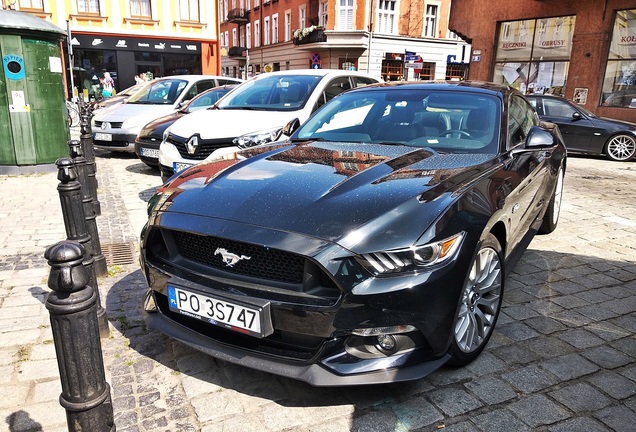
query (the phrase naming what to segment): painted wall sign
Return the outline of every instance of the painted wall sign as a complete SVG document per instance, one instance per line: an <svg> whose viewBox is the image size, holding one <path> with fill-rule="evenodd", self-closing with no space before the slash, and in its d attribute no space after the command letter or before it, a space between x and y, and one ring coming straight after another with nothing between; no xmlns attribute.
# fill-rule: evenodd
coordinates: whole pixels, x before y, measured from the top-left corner
<svg viewBox="0 0 636 432"><path fill-rule="evenodd" d="M3 66L5 75L10 79L17 80L24 79L25 77L24 59L20 56L15 54L8 54L3 57Z"/></svg>

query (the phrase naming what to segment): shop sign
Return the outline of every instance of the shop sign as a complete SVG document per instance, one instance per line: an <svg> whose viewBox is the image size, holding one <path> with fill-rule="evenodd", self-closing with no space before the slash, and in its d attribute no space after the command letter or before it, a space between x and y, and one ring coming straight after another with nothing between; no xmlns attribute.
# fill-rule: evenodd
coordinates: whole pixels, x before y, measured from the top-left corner
<svg viewBox="0 0 636 432"><path fill-rule="evenodd" d="M73 47L83 49L118 50L148 51L153 52L180 53L201 53L201 43L196 41L176 40L171 40L147 38L115 36L97 36L89 34L79 34L75 33L71 42Z"/></svg>

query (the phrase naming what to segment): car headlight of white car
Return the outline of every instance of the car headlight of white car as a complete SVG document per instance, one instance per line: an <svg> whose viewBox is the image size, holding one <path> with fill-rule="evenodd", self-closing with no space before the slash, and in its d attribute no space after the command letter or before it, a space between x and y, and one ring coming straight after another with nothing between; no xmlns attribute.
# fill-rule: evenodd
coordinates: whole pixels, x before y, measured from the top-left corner
<svg viewBox="0 0 636 432"><path fill-rule="evenodd" d="M281 136L282 132L282 127L278 127L278 128L266 130L259 131L243 135L233 139L233 144L241 148L246 148L268 143L275 141Z"/></svg>

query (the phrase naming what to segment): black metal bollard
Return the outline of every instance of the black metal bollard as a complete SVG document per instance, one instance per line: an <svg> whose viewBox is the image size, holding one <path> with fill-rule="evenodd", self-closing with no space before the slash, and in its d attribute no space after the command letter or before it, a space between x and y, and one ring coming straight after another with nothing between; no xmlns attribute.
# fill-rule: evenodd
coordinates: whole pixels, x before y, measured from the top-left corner
<svg viewBox="0 0 636 432"><path fill-rule="evenodd" d="M93 138L91 125L92 111L92 106L81 101L80 110L80 141L83 154L86 160L87 174L87 180L88 190L93 200L96 215L101 215L101 205L98 199L97 192L98 184L96 176L96 168L93 144Z"/></svg>
<svg viewBox="0 0 636 432"><path fill-rule="evenodd" d="M109 385L105 379L104 366L96 314L98 293L88 283L90 278L82 262L86 253L83 246L77 242L63 241L47 248L45 256L51 268L47 286L53 290L48 296L46 306L49 311L52 330L62 387L60 403L66 410L68 430L73 432L104 431L116 431Z"/></svg>
<svg viewBox="0 0 636 432"><path fill-rule="evenodd" d="M88 232L90 234L92 247L89 250L94 260L93 266L98 277L105 277L108 273L106 260L102 252L96 221L96 208L94 204L94 199L89 189L88 171L86 162L80 142L77 140L68 140L69 152L77 172L77 179L81 186L81 190L84 213L86 219Z"/></svg>
<svg viewBox="0 0 636 432"><path fill-rule="evenodd" d="M85 254L83 263L86 269L90 279L90 284L97 293L97 303L98 307L97 312L100 334L104 337L109 337L109 326L105 310L101 305L93 258L94 248L93 240L87 227L87 222L84 211L84 206L82 201L81 186L77 178L77 174L76 169L72 160L68 158L62 158L55 161L58 168L58 179L60 182L57 187L60 199L67 237L68 240L76 241L84 245Z"/></svg>

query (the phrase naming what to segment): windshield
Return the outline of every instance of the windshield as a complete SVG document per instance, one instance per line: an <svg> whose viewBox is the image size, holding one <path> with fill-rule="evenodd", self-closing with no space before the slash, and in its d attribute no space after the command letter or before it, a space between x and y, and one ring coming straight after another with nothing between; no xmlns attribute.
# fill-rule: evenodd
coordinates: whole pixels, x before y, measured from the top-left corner
<svg viewBox="0 0 636 432"><path fill-rule="evenodd" d="M254 109L266 111L295 111L303 108L322 77L311 75L282 75L273 74L245 82L216 105L220 109Z"/></svg>
<svg viewBox="0 0 636 432"><path fill-rule="evenodd" d="M428 147L440 152L459 153L496 153L498 149L501 111L500 101L496 97L475 92L447 90L432 90L402 86L359 90L345 93L334 99L317 112L293 135L292 139L394 144L401 144L416 147Z"/></svg>
<svg viewBox="0 0 636 432"><path fill-rule="evenodd" d="M188 82L186 80L174 79L164 79L150 82L127 100L127 103L132 104L174 104L175 102L187 86Z"/></svg>

